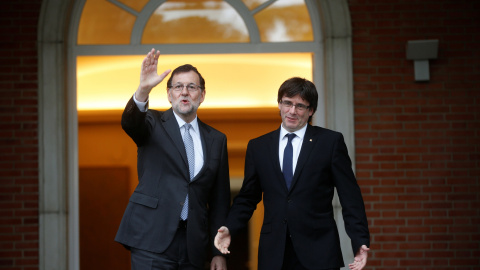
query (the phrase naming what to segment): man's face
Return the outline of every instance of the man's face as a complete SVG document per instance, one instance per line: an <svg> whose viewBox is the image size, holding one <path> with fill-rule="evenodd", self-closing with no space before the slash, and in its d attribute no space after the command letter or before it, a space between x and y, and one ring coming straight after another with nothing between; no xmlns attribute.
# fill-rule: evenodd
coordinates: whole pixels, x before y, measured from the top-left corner
<svg viewBox="0 0 480 270"><path fill-rule="evenodd" d="M188 72L180 73L174 75L172 79L172 87L168 89L168 99L171 104L174 111L187 122L193 120L200 105L204 101L205 95L205 89L203 91L199 88L195 91L189 91L189 87L182 87L193 84L199 86L199 77L193 70ZM178 86L181 85L180 90L175 90L175 86Z"/></svg>
<svg viewBox="0 0 480 270"><path fill-rule="evenodd" d="M294 105L301 104L307 106L311 105L307 101L301 98L300 95L296 95L295 97L289 98L285 96L282 99L282 103L279 103L280 114L282 119L282 125L287 131L292 132L296 131L304 127L308 122L309 117L313 114L313 109L309 108L303 110L298 108L297 106L292 106L288 107L285 103L290 103Z"/></svg>

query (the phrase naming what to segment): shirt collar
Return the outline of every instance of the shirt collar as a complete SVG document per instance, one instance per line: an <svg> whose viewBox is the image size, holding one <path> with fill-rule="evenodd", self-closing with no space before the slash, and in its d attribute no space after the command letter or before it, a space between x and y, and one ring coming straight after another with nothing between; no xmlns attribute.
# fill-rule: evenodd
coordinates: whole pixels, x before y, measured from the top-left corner
<svg viewBox="0 0 480 270"><path fill-rule="evenodd" d="M302 141L305 135L306 131L308 125L305 125L305 126L298 130L294 132L292 132L298 136ZM286 134L293 133L288 131L282 126L284 125L281 125L280 134L280 140L282 140L285 136Z"/></svg>
<svg viewBox="0 0 480 270"><path fill-rule="evenodd" d="M198 119L196 115L194 119L190 122L191 126L195 132L198 132ZM178 115L172 110L179 126L180 129L186 122Z"/></svg>

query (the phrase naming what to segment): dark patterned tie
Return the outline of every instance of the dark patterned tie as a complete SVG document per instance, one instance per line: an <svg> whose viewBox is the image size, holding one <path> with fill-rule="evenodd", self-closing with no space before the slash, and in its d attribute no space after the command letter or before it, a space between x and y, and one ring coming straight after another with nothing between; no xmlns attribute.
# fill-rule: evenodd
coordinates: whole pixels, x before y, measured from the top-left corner
<svg viewBox="0 0 480 270"><path fill-rule="evenodd" d="M188 160L189 173L190 177L190 181L193 179L194 175L194 168L195 162L194 147L193 140L189 131L190 127L191 129L191 124L187 123L183 126L185 127L185 132L183 138ZM188 205L189 203L188 192L182 209L181 216L181 220L186 220L188 217Z"/></svg>
<svg viewBox="0 0 480 270"><path fill-rule="evenodd" d="M293 176L293 150L292 141L293 139L296 135L294 133L290 133L286 135L288 137L288 141L286 146L284 150L283 163L283 172L284 178L286 182L287 188L290 189L291 184Z"/></svg>

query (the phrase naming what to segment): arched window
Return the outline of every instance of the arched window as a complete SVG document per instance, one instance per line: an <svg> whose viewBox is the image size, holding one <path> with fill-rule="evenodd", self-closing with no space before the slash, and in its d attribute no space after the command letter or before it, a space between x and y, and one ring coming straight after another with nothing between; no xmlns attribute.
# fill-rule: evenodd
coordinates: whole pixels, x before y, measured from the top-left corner
<svg viewBox="0 0 480 270"><path fill-rule="evenodd" d="M313 33L312 24L305 0L279 0L275 1L249 0L240 1L204 0L190 1L186 0L162 1L152 1L86 0L81 15L78 31L77 44L82 45L115 44L177 44L200 43L225 43L294 42L313 41Z"/></svg>
<svg viewBox="0 0 480 270"><path fill-rule="evenodd" d="M313 23L318 21L314 12L309 13L309 1L295 0L264 1L258 0L231 1L211 0L194 1L184 0L166 1L86 0L82 9L78 14L78 29L73 52L77 62L77 102L79 110L106 109L120 109L124 106L125 98L133 92L138 81L139 64L146 53L153 47L160 50L162 54L159 61L159 69L171 69L187 62L195 65L207 80L207 98L201 108L227 108L276 107L276 92L281 83L289 77L300 76L312 80L314 76L312 70L315 60L320 61L322 48L321 43L314 40L314 29L321 29ZM152 91L151 106L164 108L169 106L163 91ZM157 88L165 89L165 82Z"/></svg>

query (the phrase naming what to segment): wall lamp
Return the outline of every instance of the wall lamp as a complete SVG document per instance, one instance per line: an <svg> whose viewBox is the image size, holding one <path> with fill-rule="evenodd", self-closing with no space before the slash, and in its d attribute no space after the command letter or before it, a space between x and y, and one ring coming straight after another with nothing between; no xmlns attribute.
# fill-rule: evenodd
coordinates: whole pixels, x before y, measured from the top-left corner
<svg viewBox="0 0 480 270"><path fill-rule="evenodd" d="M414 40L407 42L406 55L406 59L414 61L414 65L415 81L419 82L424 81L430 81L429 66L429 59L436 59L438 54L438 40Z"/></svg>

